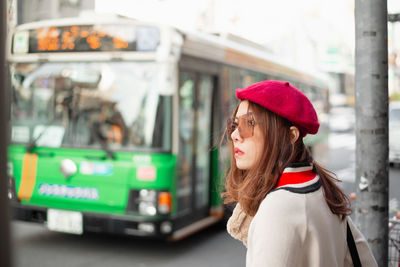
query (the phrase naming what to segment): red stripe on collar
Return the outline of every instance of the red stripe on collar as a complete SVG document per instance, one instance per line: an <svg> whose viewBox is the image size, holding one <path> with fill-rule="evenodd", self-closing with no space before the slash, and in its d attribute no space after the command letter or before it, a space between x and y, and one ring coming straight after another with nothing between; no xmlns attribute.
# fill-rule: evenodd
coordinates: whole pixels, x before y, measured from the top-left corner
<svg viewBox="0 0 400 267"><path fill-rule="evenodd" d="M296 184L296 185L308 182L312 180L316 177L316 173L313 173L311 169L306 171L300 172L291 172L283 173L280 178L276 187L277 188L287 185L292 184L290 185Z"/></svg>

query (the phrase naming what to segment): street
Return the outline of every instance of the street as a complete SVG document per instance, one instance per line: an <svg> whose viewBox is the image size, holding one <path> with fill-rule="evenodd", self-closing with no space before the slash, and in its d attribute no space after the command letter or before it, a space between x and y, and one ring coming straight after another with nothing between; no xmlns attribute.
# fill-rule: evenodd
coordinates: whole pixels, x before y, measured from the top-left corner
<svg viewBox="0 0 400 267"><path fill-rule="evenodd" d="M55 266L59 267L66 266L70 267L111 266L117 267L130 266L138 267L159 266L165 267L186 266L196 267L205 266L245 266L245 249L241 243L232 239L224 230L214 227L192 236L178 243L170 243L151 240L143 240L130 237L96 234L85 234L81 236L50 232L43 226L19 222L12 223L14 238L14 262L16 267L51 267Z"/></svg>
<svg viewBox="0 0 400 267"><path fill-rule="evenodd" d="M14 258L15 267L39 267L66 266L70 267L135 266L141 267L160 266L188 266L192 267L201 266L244 266L246 250L241 243L233 239L220 227L213 227L192 236L178 243L171 243L140 239L129 237L98 234L86 234L80 236L51 232L41 225L18 222L12 222ZM316 160L320 160L324 166L333 171L343 182L341 186L347 194L355 191L354 177L355 163L355 138L353 134L331 134L329 141L329 150L325 149L321 155L315 155ZM400 199L400 168L391 166L389 175L390 181L390 209L398 208L397 199Z"/></svg>

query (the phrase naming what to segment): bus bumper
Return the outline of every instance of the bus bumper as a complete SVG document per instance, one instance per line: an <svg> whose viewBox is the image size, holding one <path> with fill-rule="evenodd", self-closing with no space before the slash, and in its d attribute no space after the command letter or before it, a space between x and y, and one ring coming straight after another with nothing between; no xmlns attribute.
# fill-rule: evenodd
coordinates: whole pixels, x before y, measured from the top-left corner
<svg viewBox="0 0 400 267"><path fill-rule="evenodd" d="M116 234L129 235L135 236L160 238L164 239L173 234L173 229L174 221L168 217L162 218L155 218L152 220L146 217L142 217L129 215L102 214L98 213L82 212L82 219L83 232L96 232ZM17 202L11 203L12 218L15 220L40 223L47 225L47 208L37 206L23 205Z"/></svg>

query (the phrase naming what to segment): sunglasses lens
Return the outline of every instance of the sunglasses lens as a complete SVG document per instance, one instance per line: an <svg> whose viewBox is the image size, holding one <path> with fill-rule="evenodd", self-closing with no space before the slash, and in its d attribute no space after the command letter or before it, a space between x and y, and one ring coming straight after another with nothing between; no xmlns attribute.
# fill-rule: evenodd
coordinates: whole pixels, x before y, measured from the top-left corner
<svg viewBox="0 0 400 267"><path fill-rule="evenodd" d="M240 116L242 117L237 117L229 119L228 118L227 124L227 128L228 138L231 139L231 135L238 127L239 134L241 138L247 138L253 136L254 124L254 120L248 120L250 119L246 117L248 116Z"/></svg>
<svg viewBox="0 0 400 267"><path fill-rule="evenodd" d="M228 138L231 138L231 134L235 131L237 127L237 123L233 120L235 119L228 119L227 122L227 130Z"/></svg>
<svg viewBox="0 0 400 267"><path fill-rule="evenodd" d="M239 132L241 137L244 138L248 138L252 136L253 134L253 126L250 124L248 119L243 117L239 118Z"/></svg>

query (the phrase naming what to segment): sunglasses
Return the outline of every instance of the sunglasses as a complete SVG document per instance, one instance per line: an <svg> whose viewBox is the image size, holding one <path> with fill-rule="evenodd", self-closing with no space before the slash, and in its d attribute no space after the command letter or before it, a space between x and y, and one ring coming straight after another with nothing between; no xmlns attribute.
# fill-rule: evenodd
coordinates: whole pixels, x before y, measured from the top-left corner
<svg viewBox="0 0 400 267"><path fill-rule="evenodd" d="M227 120L227 130L228 138L231 139L231 135L237 128L240 136L243 140L243 138L248 138L253 136L254 130L254 126L257 124L252 113L249 113L238 117L234 117Z"/></svg>

